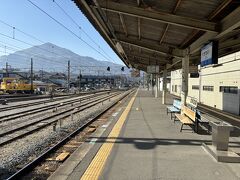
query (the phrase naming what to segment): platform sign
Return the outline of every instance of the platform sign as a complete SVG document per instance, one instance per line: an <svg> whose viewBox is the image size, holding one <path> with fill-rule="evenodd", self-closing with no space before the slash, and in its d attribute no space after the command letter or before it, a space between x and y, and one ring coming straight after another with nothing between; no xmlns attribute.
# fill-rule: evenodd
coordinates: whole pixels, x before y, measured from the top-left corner
<svg viewBox="0 0 240 180"><path fill-rule="evenodd" d="M214 41L210 42L210 43L206 45L201 48L201 67L206 66L212 64L217 64L218 62L218 43L215 41Z"/></svg>
<svg viewBox="0 0 240 180"><path fill-rule="evenodd" d="M153 65L149 66L147 66L147 73L154 74L159 73L159 66Z"/></svg>

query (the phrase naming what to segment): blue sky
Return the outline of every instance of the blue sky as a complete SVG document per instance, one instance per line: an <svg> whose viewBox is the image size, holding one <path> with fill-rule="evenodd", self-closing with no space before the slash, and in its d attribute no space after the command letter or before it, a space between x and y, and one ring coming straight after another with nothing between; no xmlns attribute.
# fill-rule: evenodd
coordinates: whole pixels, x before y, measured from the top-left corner
<svg viewBox="0 0 240 180"><path fill-rule="evenodd" d="M78 24L83 30L89 34L100 47L100 48L95 44L66 16L57 6L52 0L30 0L41 8L63 24L69 28L103 54L107 57L111 56L111 60L107 59L89 47L81 41L40 11L30 3L26 0L1 0L0 13L0 21L3 21L27 33L36 37L44 42L50 42L59 46L69 49L74 52L80 55L85 56L89 56L94 58L98 60L104 60L114 62L120 64L124 64L119 58L112 50L100 35L88 21L78 8L73 1L69 0L55 0ZM19 42L13 39L4 37L3 34L13 37L13 28L7 26L0 22L0 55L5 55L5 50L4 46L13 47L8 45L9 44L22 48L22 49L31 47L30 46ZM38 45L42 44L42 43L27 36L15 30L15 38L25 41L31 44ZM6 48L6 54L13 52L12 50ZM106 52L108 56L105 55L102 49Z"/></svg>

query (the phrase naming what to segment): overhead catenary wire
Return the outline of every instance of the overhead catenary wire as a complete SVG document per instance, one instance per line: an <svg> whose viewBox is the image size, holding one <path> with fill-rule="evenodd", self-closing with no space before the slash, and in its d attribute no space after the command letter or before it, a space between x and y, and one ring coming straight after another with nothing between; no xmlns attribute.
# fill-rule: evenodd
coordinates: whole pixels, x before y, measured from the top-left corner
<svg viewBox="0 0 240 180"><path fill-rule="evenodd" d="M22 40L16 38L12 38L11 36L4 34L0 32L0 35L8 38L11 39L15 40L24 44L28 45L32 47L34 46L34 47L42 50L56 55L60 57L65 57L63 58L69 59L69 58L62 56L61 56L58 54L48 50L40 47L37 45L32 44Z"/></svg>
<svg viewBox="0 0 240 180"><path fill-rule="evenodd" d="M38 9L43 13L53 20L54 21L61 26L70 33L74 36L76 37L84 43L89 47L98 53L103 57L106 59L109 59L104 55L91 45L83 39L70 29L62 23L53 17L48 13L41 8L36 4L31 1L32 0L26 0Z"/></svg>
<svg viewBox="0 0 240 180"><path fill-rule="evenodd" d="M33 53L23 52L21 52L25 54L29 54L29 55L34 57L34 56L42 60L42 61L53 62L60 64L61 64L61 67L65 67L67 66L62 63L63 62L58 61L54 61L54 60L43 57L41 55ZM20 51L19 49L13 48L2 44L2 46L0 43L0 47L3 47L9 50L14 52L19 50ZM25 55L17 54L13 54L15 55L24 57L29 58L29 56ZM39 62L37 63L40 65L41 65ZM11 54L9 51L8 54ZM22 50L24 50L23 48Z"/></svg>
<svg viewBox="0 0 240 180"><path fill-rule="evenodd" d="M9 27L20 32L25 35L40 42L42 43L46 43L45 42L32 35L30 35L30 34L23 31L16 27L9 24L2 20L0 20L1 23L4 24Z"/></svg>
<svg viewBox="0 0 240 180"><path fill-rule="evenodd" d="M71 17L56 1L57 0L53 0L53 1L62 12L76 25L79 29L80 30L95 44L98 48L102 50L102 51L107 57L111 59L111 57L101 48L99 44L94 41L92 37L91 39L91 35L90 37L87 32ZM113 59L112 59L115 64L117 62Z"/></svg>
<svg viewBox="0 0 240 180"><path fill-rule="evenodd" d="M10 50L15 51L21 51L23 52L22 53L28 54L32 56L37 56L42 59L46 60L50 62L55 62L60 64L63 65L62 62L53 60L51 59L46 58L41 56L41 54L32 53L26 52L24 51L24 52L21 50L23 50L25 49L18 48L15 46L16 47L11 47L8 45L7 47L6 43L7 44L6 42L4 46L4 44L0 45L0 46L5 47ZM18 55L20 54L16 54L14 55ZM0 42L2 42L1 40ZM27 55L26 57L28 57Z"/></svg>
<svg viewBox="0 0 240 180"><path fill-rule="evenodd" d="M16 40L17 41L30 46L34 46L34 47L45 51L56 55L60 57L66 58L66 59L70 60L70 58L63 56L48 50L40 47L37 45L32 44L25 41L19 39L15 37L12 37L8 35L1 33L0 34L1 35L10 39ZM14 26L9 24L2 20L0 20L0 24L1 23L11 28L13 28L17 30L23 34L42 43L44 44L47 43L34 36L28 33L27 33L20 29Z"/></svg>

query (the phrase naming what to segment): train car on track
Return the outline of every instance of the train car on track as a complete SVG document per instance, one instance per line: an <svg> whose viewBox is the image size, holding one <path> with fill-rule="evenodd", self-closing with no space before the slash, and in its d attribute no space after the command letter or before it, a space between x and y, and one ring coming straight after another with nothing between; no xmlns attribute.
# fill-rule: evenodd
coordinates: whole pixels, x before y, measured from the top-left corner
<svg viewBox="0 0 240 180"><path fill-rule="evenodd" d="M0 90L6 93L12 94L15 93L31 93L31 84L29 83L27 83L23 80L22 80L15 78L3 78L0 86ZM36 88L36 85L33 85L33 90L32 88L33 92Z"/></svg>

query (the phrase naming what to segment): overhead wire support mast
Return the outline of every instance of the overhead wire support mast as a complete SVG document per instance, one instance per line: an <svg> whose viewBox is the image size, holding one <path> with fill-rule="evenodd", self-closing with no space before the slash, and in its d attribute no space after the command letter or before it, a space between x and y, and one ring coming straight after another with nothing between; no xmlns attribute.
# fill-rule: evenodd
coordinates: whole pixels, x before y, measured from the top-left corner
<svg viewBox="0 0 240 180"><path fill-rule="evenodd" d="M69 94L70 91L70 61L68 61L68 69L67 82L67 90Z"/></svg>
<svg viewBox="0 0 240 180"><path fill-rule="evenodd" d="M34 90L33 87L33 58L31 58L31 69L30 76L31 90L32 95Z"/></svg>
<svg viewBox="0 0 240 180"><path fill-rule="evenodd" d="M83 42L92 49L98 53L106 59L109 59L104 55L91 45L80 37L74 32L59 21L53 17L45 11L42 9L37 5L30 0L26 0L38 9L45 14L50 18L60 25L61 26L68 31L74 36L76 37Z"/></svg>

